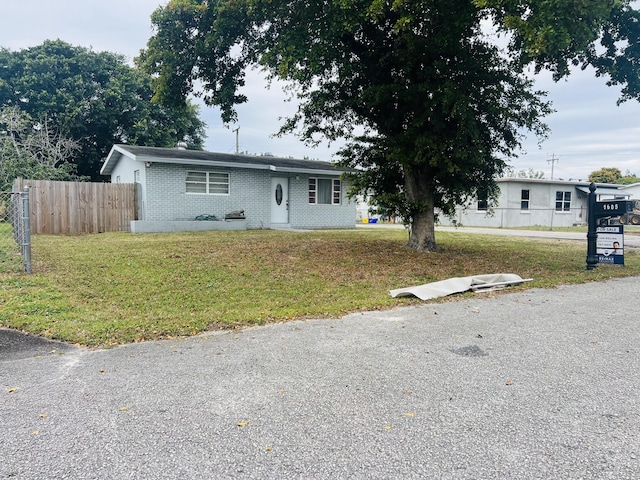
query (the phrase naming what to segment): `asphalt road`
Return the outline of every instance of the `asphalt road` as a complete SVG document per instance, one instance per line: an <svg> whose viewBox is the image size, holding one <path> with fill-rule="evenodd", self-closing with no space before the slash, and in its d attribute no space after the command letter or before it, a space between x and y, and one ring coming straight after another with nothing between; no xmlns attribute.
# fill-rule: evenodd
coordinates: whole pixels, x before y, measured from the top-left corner
<svg viewBox="0 0 640 480"><path fill-rule="evenodd" d="M284 323L232 332L218 332L186 339L128 345L108 350L94 350L36 341L24 349L12 333L1 332L2 348L16 352L0 356L0 479L201 479L205 478L306 479L640 479L640 278L628 278L584 285L479 296L446 303L354 314L340 319Z"/></svg>

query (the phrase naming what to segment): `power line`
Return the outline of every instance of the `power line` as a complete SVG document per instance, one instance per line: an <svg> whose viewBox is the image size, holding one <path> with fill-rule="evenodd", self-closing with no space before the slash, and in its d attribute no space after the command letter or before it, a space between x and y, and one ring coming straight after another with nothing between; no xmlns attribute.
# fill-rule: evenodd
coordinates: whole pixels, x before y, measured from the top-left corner
<svg viewBox="0 0 640 480"><path fill-rule="evenodd" d="M554 178L554 166L556 162L559 162L559 158L555 156L555 153L553 153L550 159L547 160L548 163L551 163L551 180L555 179Z"/></svg>

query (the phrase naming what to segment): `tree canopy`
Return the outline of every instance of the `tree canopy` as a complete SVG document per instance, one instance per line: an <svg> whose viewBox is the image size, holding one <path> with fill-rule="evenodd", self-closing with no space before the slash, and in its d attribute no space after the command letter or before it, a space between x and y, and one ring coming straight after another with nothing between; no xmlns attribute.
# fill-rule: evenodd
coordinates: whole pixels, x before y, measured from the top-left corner
<svg viewBox="0 0 640 480"><path fill-rule="evenodd" d="M137 62L154 76L156 99L167 105L176 105L195 89L208 104L220 106L224 122L236 120L234 106L248 100L239 90L244 85L246 68L260 66L273 78L289 81L291 95L300 102L297 113L284 121L279 133L294 132L311 145L323 139L346 139L340 154L342 164L356 169L351 179L355 190L372 194L372 202L384 214L402 216L411 229L409 246L423 251L436 249L434 229L437 211L449 214L473 197L492 199L498 194L495 178L503 174L510 158L517 155L525 129L544 139L548 129L541 119L552 111L542 92L535 91L527 69L552 71L556 80L569 74L571 65L594 65L599 75L609 75L609 82L624 84L622 100L638 97L638 15L625 0L559 1L479 0L264 0L172 0L151 16L157 30Z"/></svg>
<svg viewBox="0 0 640 480"><path fill-rule="evenodd" d="M621 184L626 185L640 182L640 178L628 171L623 175L620 169L616 167L604 167L591 173L588 178L590 182L602 183Z"/></svg>
<svg viewBox="0 0 640 480"><path fill-rule="evenodd" d="M99 180L101 163L114 143L170 147L183 140L187 141L189 148L202 149L204 134L204 124L198 117L198 108L190 102L183 102L178 109L150 102L153 94L149 75L127 65L123 56L107 52L94 52L89 49L72 46L60 40L46 41L39 46L14 52L0 48L0 107L17 107L39 123L45 120L61 134L77 142L79 147L74 158L78 174Z"/></svg>
<svg viewBox="0 0 640 480"><path fill-rule="evenodd" d="M618 183L622 176L620 169L613 167L605 167L591 173L588 178L589 182L604 183L611 183L613 184Z"/></svg>

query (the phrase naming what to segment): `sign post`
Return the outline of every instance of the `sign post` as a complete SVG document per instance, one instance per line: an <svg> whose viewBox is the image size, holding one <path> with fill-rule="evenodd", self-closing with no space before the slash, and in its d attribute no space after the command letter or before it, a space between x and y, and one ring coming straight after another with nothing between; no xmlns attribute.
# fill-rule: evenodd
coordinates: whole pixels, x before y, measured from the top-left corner
<svg viewBox="0 0 640 480"><path fill-rule="evenodd" d="M633 210L633 202L628 200L616 200L596 201L596 185L592 182L589 187L588 204L588 223L586 269L591 271L600 263L624 265L624 243L623 226L599 226L600 220L604 218L619 217Z"/></svg>
<svg viewBox="0 0 640 480"><path fill-rule="evenodd" d="M595 192L596 188L595 184L592 182L589 187L588 202L588 222L587 245L586 270L592 270L596 268L598 261L596 250L597 233L596 230L596 196Z"/></svg>

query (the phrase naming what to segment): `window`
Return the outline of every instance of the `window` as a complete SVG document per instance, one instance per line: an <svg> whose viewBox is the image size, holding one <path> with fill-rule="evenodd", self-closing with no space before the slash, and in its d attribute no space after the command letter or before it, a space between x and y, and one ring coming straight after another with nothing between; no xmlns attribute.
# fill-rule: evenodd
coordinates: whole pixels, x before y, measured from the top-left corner
<svg viewBox="0 0 640 480"><path fill-rule="evenodd" d="M229 174L227 173L204 172L198 171L188 171L186 177L186 193L214 194L227 195L229 194Z"/></svg>
<svg viewBox="0 0 640 480"><path fill-rule="evenodd" d="M341 203L341 180L335 179L309 178L309 204L332 204L336 205Z"/></svg>
<svg viewBox="0 0 640 480"><path fill-rule="evenodd" d="M134 173L134 183L140 183L140 170L135 170Z"/></svg>
<svg viewBox="0 0 640 480"><path fill-rule="evenodd" d="M523 189L522 191L521 189L521 210L529 210L530 192L531 191L527 189Z"/></svg>
<svg viewBox="0 0 640 480"><path fill-rule="evenodd" d="M489 193L486 188L479 188L476 192L476 210L479 212L488 212L490 207Z"/></svg>
<svg viewBox="0 0 640 480"><path fill-rule="evenodd" d="M341 183L339 179L334 179L333 182L333 186L332 191L333 195L332 202L334 204L340 204L341 200Z"/></svg>
<svg viewBox="0 0 640 480"><path fill-rule="evenodd" d="M121 176L119 175L117 176L116 177L116 183L119 184L121 183Z"/></svg>
<svg viewBox="0 0 640 480"><path fill-rule="evenodd" d="M571 206L571 191L557 191L556 194L555 212L570 212Z"/></svg>

